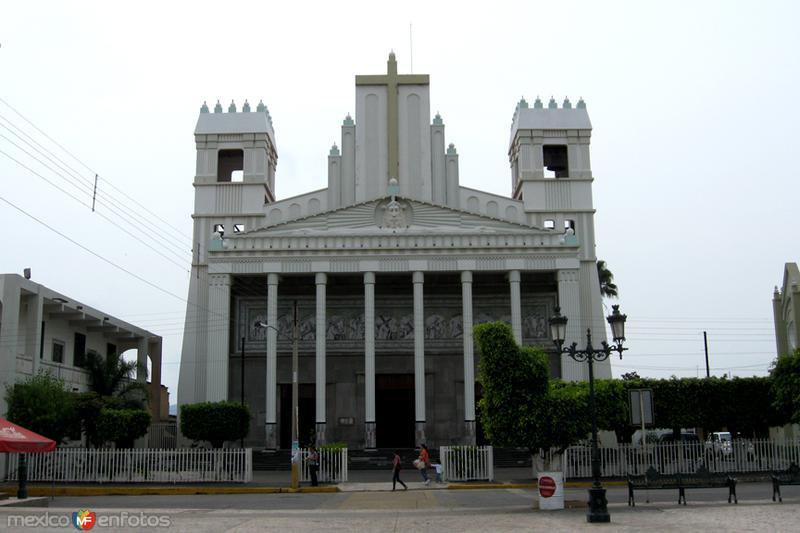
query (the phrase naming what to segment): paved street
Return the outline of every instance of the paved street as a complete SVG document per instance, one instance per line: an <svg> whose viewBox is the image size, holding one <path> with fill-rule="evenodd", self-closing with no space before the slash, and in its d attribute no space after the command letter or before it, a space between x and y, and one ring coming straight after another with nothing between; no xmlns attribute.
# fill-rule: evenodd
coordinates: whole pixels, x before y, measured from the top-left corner
<svg viewBox="0 0 800 533"><path fill-rule="evenodd" d="M585 489L571 489L567 491L568 510L547 513L534 509L535 491L528 489L475 490L429 490L415 489L405 492L363 491L322 494L204 495L184 496L141 496L61 497L53 500L49 509L0 509L0 529L6 529L10 515L64 517L80 509L94 510L99 518L122 514L168 517L171 531L190 531L194 533L228 531L432 531L575 531L599 528L616 531L705 531L722 528L729 531L796 531L800 509L800 487L784 487L784 504L771 503L771 487L766 483L740 484L739 491L740 505L727 505L725 491L706 489L687 491L688 506L676 506L677 491L651 491L651 504L644 503L644 495L634 509L626 505L626 488L617 486L608 490L612 525L585 524ZM9 527L8 531L31 531L23 527ZM63 527L43 528L35 530L64 531ZM95 531L103 530L99 523Z"/></svg>

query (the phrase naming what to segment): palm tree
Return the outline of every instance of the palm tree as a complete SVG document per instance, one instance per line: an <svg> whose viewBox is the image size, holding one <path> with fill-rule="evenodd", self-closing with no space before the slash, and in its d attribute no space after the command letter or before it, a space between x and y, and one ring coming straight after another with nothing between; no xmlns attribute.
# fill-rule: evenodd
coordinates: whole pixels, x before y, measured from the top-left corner
<svg viewBox="0 0 800 533"><path fill-rule="evenodd" d="M87 356L84 368L89 374L89 380L90 390L101 397L116 397L128 404L143 408L147 397L147 388L146 383L137 381L134 377L135 372L146 372L146 369L139 368L136 362L127 362L119 354L111 353L105 358L91 351Z"/></svg>
<svg viewBox="0 0 800 533"><path fill-rule="evenodd" d="M601 294L603 297L614 298L618 298L618 288L614 281L613 273L608 269L605 260L597 260L597 267L600 289Z"/></svg>

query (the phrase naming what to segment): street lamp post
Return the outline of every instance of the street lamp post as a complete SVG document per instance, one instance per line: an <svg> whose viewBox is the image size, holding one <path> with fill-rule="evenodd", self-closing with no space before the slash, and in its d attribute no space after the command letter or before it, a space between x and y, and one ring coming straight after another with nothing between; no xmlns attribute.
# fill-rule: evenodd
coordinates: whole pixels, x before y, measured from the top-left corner
<svg viewBox="0 0 800 533"><path fill-rule="evenodd" d="M611 521L607 506L606 491L602 486L600 479L601 474L597 432L597 423L596 404L594 390L594 383L593 362L598 361L604 361L614 352L618 352L621 360L623 351L627 350L622 345L625 339L624 328L627 316L620 313L617 305L613 305L612 314L606 318L611 327L614 344L610 345L604 340L599 349L593 348L591 341L591 330L587 328L587 344L584 350L577 350L577 343L573 342L569 347L563 348L566 332L567 317L560 314L560 309L556 306L555 314L550 320L551 336L560 353L568 355L576 362L588 362L590 407L592 431L592 456L591 461L593 482L589 492L587 522L597 523Z"/></svg>
<svg viewBox="0 0 800 533"><path fill-rule="evenodd" d="M295 489L299 488L299 469L301 460L299 446L299 405L298 384L298 351L299 333L298 312L297 301L293 301L292 350L292 425L291 437L292 441L291 460L291 487ZM278 329L271 325L266 324L262 322L257 322L256 327L273 328L278 334Z"/></svg>

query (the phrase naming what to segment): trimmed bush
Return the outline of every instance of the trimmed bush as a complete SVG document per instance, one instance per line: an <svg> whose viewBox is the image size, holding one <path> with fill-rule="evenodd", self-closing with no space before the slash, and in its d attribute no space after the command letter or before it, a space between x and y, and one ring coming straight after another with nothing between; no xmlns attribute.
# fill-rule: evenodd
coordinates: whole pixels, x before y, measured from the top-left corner
<svg viewBox="0 0 800 533"><path fill-rule="evenodd" d="M181 432L185 437L197 441L208 441L213 448L221 448L225 441L233 441L245 438L249 432L250 420L249 407L236 402L222 401L220 402L209 402L181 405L180 410L180 426Z"/></svg>

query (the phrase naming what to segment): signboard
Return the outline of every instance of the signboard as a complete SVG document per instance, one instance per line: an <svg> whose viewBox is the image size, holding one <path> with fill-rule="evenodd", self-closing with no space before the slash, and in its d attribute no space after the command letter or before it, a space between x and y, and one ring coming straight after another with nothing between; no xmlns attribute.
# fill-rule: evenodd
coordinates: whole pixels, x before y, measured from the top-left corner
<svg viewBox="0 0 800 533"><path fill-rule="evenodd" d="M631 425L639 427L646 426L653 426L654 422L653 410L652 389L629 389L629 403L630 421Z"/></svg>

